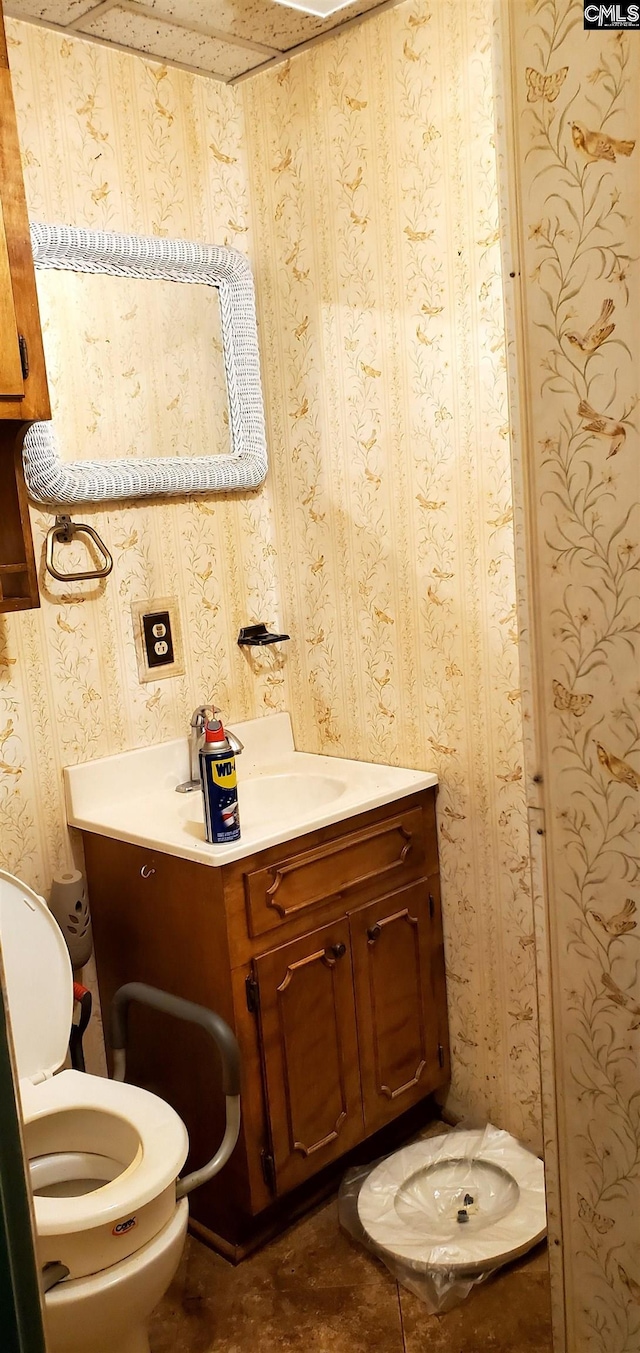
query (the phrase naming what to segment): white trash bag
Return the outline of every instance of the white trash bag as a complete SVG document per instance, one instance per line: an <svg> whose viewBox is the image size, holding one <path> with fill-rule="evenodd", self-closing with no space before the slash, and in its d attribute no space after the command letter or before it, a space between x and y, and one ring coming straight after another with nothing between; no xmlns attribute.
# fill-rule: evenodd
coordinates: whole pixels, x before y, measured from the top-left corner
<svg viewBox="0 0 640 1353"><path fill-rule="evenodd" d="M442 1313L463 1301L475 1285L540 1242L547 1233L543 1163L507 1133L489 1125L483 1128L459 1128L434 1137L421 1138L375 1164L349 1171L342 1182L339 1198L339 1217L342 1228L386 1263L393 1276L425 1303L431 1313Z"/></svg>

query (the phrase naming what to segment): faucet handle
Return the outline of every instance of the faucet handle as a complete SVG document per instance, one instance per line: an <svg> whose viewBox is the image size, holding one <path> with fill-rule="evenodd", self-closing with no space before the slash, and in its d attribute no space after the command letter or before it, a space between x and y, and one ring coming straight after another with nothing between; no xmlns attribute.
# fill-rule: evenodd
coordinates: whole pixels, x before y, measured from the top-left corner
<svg viewBox="0 0 640 1353"><path fill-rule="evenodd" d="M209 718L214 718L222 712L213 704L198 706L194 711L191 720L191 728L200 735L204 734L205 726ZM230 729L226 729L226 734L232 751L236 754L240 754L244 749L244 745L238 737Z"/></svg>
<svg viewBox="0 0 640 1353"><path fill-rule="evenodd" d="M208 704L197 707L193 712L190 723L190 728L202 731L206 722L209 717L214 717L217 712L215 708L212 704Z"/></svg>

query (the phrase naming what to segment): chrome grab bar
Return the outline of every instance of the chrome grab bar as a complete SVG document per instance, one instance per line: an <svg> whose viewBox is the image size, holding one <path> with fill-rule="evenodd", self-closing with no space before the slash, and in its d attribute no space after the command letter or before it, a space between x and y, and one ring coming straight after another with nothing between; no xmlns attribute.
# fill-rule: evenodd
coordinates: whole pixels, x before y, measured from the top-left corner
<svg viewBox="0 0 640 1353"><path fill-rule="evenodd" d="M84 523L74 523L68 514L61 514L56 516L54 524L47 533L45 559L47 571L58 580L64 582L101 579L108 577L113 568L113 559L109 550L93 527ZM102 568L86 571L62 573L56 566L54 558L55 542L68 543L76 536L84 534L90 538L104 559Z"/></svg>

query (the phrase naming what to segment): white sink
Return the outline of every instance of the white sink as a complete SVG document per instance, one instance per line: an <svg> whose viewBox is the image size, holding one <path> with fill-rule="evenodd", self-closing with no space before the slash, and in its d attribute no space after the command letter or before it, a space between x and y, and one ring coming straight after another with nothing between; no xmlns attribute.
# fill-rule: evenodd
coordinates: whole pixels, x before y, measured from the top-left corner
<svg viewBox="0 0 640 1353"><path fill-rule="evenodd" d="M438 784L433 773L323 756L295 750L289 714L278 714L232 725L246 748L237 760L241 840L222 846L208 844L205 839L202 793L176 794L176 786L188 778L189 755L186 737L67 768L64 772L68 822L71 826L185 858L218 866Z"/></svg>
<svg viewBox="0 0 640 1353"><path fill-rule="evenodd" d="M344 781L328 775L296 773L292 772L275 775L254 776L241 782L241 806L242 820L249 822L260 821L271 822L276 818L287 819L299 813L307 814L334 802L345 793L347 787Z"/></svg>

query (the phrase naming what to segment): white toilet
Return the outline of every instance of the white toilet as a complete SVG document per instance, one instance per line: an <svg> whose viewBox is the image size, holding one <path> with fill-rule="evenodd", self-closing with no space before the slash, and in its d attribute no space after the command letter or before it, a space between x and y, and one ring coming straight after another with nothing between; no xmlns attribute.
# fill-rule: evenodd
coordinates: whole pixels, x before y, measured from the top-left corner
<svg viewBox="0 0 640 1353"><path fill-rule="evenodd" d="M366 1178L357 1197L357 1210L360 1226L369 1245L414 1291L418 1275L429 1284L429 1295L435 1307L448 1287L467 1281L468 1285L526 1252L544 1238L546 1231L544 1164L506 1132L491 1126L475 1130L460 1130L416 1141L382 1161Z"/></svg>
<svg viewBox="0 0 640 1353"><path fill-rule="evenodd" d="M178 1115L160 1098L134 1086L70 1070L59 1071L66 1058L73 1011L73 974L65 941L44 900L12 876L0 871L0 938L18 1072L25 1145L34 1196L38 1263L51 1285L45 1296L45 1326L50 1353L150 1353L146 1330L149 1316L172 1280L181 1258L188 1218L186 1191L216 1174L231 1153L239 1131L239 1103L237 1095L227 1097L227 1131L222 1145L207 1167L185 1180L177 1180L188 1154L188 1132Z"/></svg>

